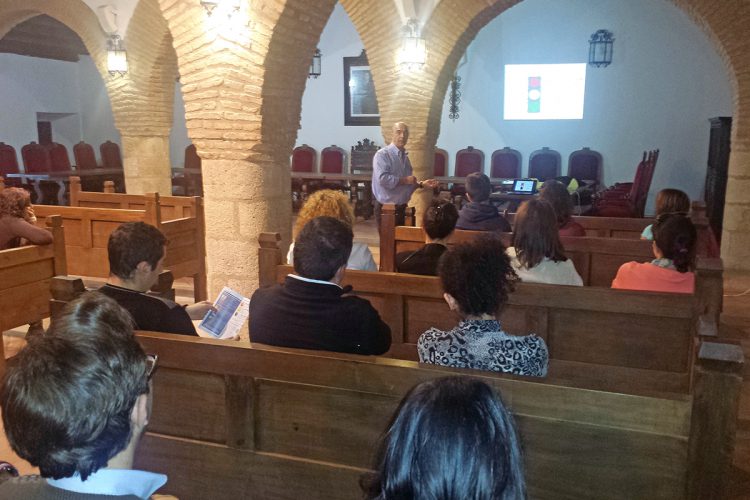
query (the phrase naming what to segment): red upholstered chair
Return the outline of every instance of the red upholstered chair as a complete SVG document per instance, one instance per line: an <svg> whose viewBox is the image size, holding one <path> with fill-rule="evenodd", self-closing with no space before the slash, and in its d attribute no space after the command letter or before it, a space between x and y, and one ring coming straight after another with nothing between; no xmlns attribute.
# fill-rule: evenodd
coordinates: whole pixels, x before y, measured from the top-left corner
<svg viewBox="0 0 750 500"><path fill-rule="evenodd" d="M35 173L42 173L52 171L51 161L48 147L32 142L22 147L21 151L25 172L30 174Z"/></svg>
<svg viewBox="0 0 750 500"><path fill-rule="evenodd" d="M21 187L22 185L19 179L11 179L7 177L7 174L13 174L20 173L19 166L15 149L10 145L0 142L0 177L4 177L4 183L6 187Z"/></svg>
<svg viewBox="0 0 750 500"><path fill-rule="evenodd" d="M580 150L575 151L570 154L569 158L567 175L576 179L579 183L584 182L589 186L601 185L603 179L602 168L602 156L599 152L594 151L587 147L585 147Z"/></svg>
<svg viewBox="0 0 750 500"><path fill-rule="evenodd" d="M123 166L119 145L108 140L104 143L100 145L100 151L102 162L102 166L105 168L114 168L122 170Z"/></svg>
<svg viewBox="0 0 750 500"><path fill-rule="evenodd" d="M457 152L456 157L455 177L465 177L470 174L476 172L483 172L484 160L484 153L480 150L476 149L472 146L468 146L468 147Z"/></svg>
<svg viewBox="0 0 750 500"><path fill-rule="evenodd" d="M447 175L449 158L448 154L446 150L440 148L436 148L435 152L433 168L433 175L436 177L443 177Z"/></svg>
<svg viewBox="0 0 750 500"><path fill-rule="evenodd" d="M96 157L93 147L87 143L82 141L73 146L73 150L76 167L78 170L93 169L97 168Z"/></svg>
<svg viewBox="0 0 750 500"><path fill-rule="evenodd" d="M642 160L637 167L634 182L618 184L599 194L593 208L593 215L611 217L643 217L646 202L659 154L659 149L654 151L644 152Z"/></svg>
<svg viewBox="0 0 750 500"><path fill-rule="evenodd" d="M195 169L202 170L202 161L200 157L197 152L195 145L191 144L185 148L184 157L184 168L189 169Z"/></svg>
<svg viewBox="0 0 750 500"><path fill-rule="evenodd" d="M0 175L5 176L9 174L19 173L19 167L15 149L10 145L0 142ZM8 182L8 179L6 179L6 186Z"/></svg>
<svg viewBox="0 0 750 500"><path fill-rule="evenodd" d="M542 149L532 152L529 158L529 162L528 177L537 179L543 182L548 179L552 179L560 176L561 168L561 157L560 153L547 147L543 147Z"/></svg>
<svg viewBox="0 0 750 500"><path fill-rule="evenodd" d="M324 148L321 153L321 165L320 172L330 174L343 174L346 162L346 154L345 150L332 144L331 146Z"/></svg>
<svg viewBox="0 0 750 500"><path fill-rule="evenodd" d="M507 146L502 149L497 150L492 153L491 161L490 178L494 178L513 179L521 177L522 161L522 156L520 152Z"/></svg>
<svg viewBox="0 0 750 500"><path fill-rule="evenodd" d="M316 150L306 144L294 148L291 161L291 168L292 172L299 172L312 173L316 171L316 166L317 154Z"/></svg>
<svg viewBox="0 0 750 500"><path fill-rule="evenodd" d="M56 143L52 143L48 146L51 165L51 169L54 171L69 171L72 169L68 154L67 149L63 144Z"/></svg>

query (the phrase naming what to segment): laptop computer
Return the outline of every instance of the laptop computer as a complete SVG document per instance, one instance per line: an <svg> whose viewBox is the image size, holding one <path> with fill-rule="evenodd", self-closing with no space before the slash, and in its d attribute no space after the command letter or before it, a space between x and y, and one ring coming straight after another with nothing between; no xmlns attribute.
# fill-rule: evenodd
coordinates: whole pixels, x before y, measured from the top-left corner
<svg viewBox="0 0 750 500"><path fill-rule="evenodd" d="M510 192L511 194L530 195L534 195L537 191L536 186L537 182L533 179L515 179L513 182L513 187Z"/></svg>

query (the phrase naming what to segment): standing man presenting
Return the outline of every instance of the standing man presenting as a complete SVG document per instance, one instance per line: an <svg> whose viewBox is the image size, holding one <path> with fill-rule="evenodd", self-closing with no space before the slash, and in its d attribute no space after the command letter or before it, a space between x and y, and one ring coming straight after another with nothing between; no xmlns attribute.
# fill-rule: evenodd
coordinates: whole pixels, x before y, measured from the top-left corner
<svg viewBox="0 0 750 500"><path fill-rule="evenodd" d="M420 181L414 176L411 164L405 149L409 136L408 126L402 122L397 122L393 128L392 141L390 145L377 151L373 159L372 191L375 199L375 210L376 220L379 228L382 208L382 204L391 203L396 204L396 225L405 225L405 210L412 193L418 188L434 188L438 186L438 182L432 179Z"/></svg>

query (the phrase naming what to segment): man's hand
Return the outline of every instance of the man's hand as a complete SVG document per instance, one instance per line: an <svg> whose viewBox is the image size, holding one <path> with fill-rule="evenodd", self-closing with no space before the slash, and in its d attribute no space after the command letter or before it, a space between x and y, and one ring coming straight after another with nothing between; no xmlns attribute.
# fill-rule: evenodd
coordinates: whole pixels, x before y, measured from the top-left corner
<svg viewBox="0 0 750 500"><path fill-rule="evenodd" d="M423 186L432 189L438 188L440 184L438 180L432 179L429 179L422 181Z"/></svg>
<svg viewBox="0 0 750 500"><path fill-rule="evenodd" d="M208 301L202 301L186 307L186 310L191 320L199 320L203 319L206 314L210 311L215 309L212 303Z"/></svg>

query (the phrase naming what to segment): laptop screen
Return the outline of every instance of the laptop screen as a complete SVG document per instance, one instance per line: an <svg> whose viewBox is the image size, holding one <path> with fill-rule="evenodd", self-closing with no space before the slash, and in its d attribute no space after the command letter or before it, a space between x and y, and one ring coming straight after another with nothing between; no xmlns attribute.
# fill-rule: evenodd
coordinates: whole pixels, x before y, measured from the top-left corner
<svg viewBox="0 0 750 500"><path fill-rule="evenodd" d="M513 191L517 193L529 194L533 194L535 191L535 181L530 179L515 179L513 187Z"/></svg>

